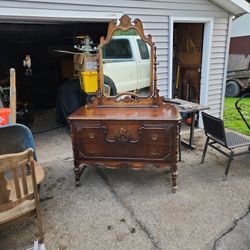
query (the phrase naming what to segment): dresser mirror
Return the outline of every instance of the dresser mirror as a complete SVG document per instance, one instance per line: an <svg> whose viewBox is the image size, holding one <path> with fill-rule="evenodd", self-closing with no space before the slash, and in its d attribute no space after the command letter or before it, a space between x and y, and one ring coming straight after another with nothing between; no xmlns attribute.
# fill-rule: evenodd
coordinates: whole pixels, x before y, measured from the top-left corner
<svg viewBox="0 0 250 250"><path fill-rule="evenodd" d="M108 90L109 87L111 89L107 93L103 92L107 96L114 96L121 93L126 92L130 92L142 96L148 97L150 94L150 82L152 78L150 70L151 66L150 55L150 46L145 41L141 39L137 31L133 28L125 31L119 29L114 32L111 39L108 43L103 46L102 51L102 61L104 80L104 84ZM126 71L124 70L126 66Z"/></svg>
<svg viewBox="0 0 250 250"><path fill-rule="evenodd" d="M127 15L123 15L119 20L112 20L109 24L108 30L106 38L101 37L98 49L98 65L97 69L98 73L98 89L97 98L98 106L104 107L112 105L112 107L117 104L117 107L124 106L128 106L133 107L134 105L139 106L159 106L159 100L158 91L156 85L156 66L155 47L150 35L146 36L144 34L142 23L139 19L135 19L133 23Z"/></svg>

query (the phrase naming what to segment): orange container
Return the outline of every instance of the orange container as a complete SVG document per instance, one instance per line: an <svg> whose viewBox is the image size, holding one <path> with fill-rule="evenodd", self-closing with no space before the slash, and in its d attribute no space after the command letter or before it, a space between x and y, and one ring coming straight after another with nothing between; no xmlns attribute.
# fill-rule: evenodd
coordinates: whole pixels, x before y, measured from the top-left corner
<svg viewBox="0 0 250 250"><path fill-rule="evenodd" d="M9 121L10 109L8 108L0 108L0 126L7 125Z"/></svg>

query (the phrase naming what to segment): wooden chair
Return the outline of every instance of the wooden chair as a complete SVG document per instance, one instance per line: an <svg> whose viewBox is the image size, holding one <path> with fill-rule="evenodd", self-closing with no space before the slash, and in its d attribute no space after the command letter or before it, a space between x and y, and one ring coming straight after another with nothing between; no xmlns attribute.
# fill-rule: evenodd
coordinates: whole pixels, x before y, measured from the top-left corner
<svg viewBox="0 0 250 250"><path fill-rule="evenodd" d="M0 228L20 219L36 214L38 219L39 239L41 249L45 249L43 244L44 240L39 204L39 198L37 190L37 186L44 180L44 170L36 160L37 160L35 152L34 141L33 136L29 128L21 124L16 124L16 99L15 76L15 70L10 68L10 97L11 119L11 125L3 126L0 127L0 136L1 140L0 147Z"/></svg>
<svg viewBox="0 0 250 250"><path fill-rule="evenodd" d="M244 154L250 153L250 140L245 137L242 136L237 133L231 131L229 132L225 131L224 124L224 122L220 119L212 116L204 112L202 112L202 117L204 126L204 130L207 137L201 161L201 163L204 163L205 156L207 151L207 147L210 146L219 152L223 154L229 158L226 166L225 171L224 177L226 178L232 161L235 156L238 156ZM234 150L241 147L245 147L243 146L248 146L248 149L246 151L242 151L238 153L235 153ZM229 152L229 153L226 152L217 147L221 145L224 148L230 151Z"/></svg>
<svg viewBox="0 0 250 250"><path fill-rule="evenodd" d="M29 217L35 214L37 217L39 233L39 241L43 244L44 236L42 226L42 221L40 212L39 201L39 197L37 187L36 176L34 162L33 150L30 148L20 153L8 154L0 156L0 185L1 190L0 195L0 228L1 228L14 222L24 218ZM30 175L27 174L27 165L30 169Z"/></svg>

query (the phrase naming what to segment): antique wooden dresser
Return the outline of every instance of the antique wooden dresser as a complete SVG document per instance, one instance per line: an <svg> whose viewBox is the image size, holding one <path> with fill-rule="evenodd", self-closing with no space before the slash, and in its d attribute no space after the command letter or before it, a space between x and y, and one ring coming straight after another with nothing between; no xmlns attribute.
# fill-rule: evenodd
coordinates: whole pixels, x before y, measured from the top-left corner
<svg viewBox="0 0 250 250"><path fill-rule="evenodd" d="M95 164L100 164L109 168L125 168L142 169L146 164L150 163L157 167L161 167L170 166L172 177L172 188L174 192L177 188L176 180L177 176L177 156L179 132L180 115L176 108L170 103L163 103L158 94L156 75L156 58L155 47L150 36L145 36L143 30L141 21L137 19L132 23L129 17L125 15L120 20L118 25L114 19L110 22L106 39L101 38L99 49L98 64L98 91L94 102L81 108L68 117L71 126L75 173L76 186L80 185L80 177L85 167ZM127 31L132 29L137 32L139 43L149 50L148 67L149 76L148 80L148 88L144 89L142 92L138 89L116 94L115 96L110 96L103 91L105 83L104 78L105 73L103 70L103 50L109 43L117 30L123 30L122 36Z"/></svg>

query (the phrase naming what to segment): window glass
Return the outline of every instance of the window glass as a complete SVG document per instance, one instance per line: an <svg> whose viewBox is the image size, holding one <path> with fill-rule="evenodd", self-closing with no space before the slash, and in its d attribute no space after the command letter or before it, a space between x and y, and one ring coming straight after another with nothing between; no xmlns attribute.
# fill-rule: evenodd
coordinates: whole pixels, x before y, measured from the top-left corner
<svg viewBox="0 0 250 250"><path fill-rule="evenodd" d="M128 40L126 39L112 39L108 44L103 47L103 58L106 59L128 59L132 58L132 53L130 45Z"/></svg>
<svg viewBox="0 0 250 250"><path fill-rule="evenodd" d="M140 39L137 39L137 43L139 48L141 59L149 59L149 53L148 49L147 44L146 42Z"/></svg>

